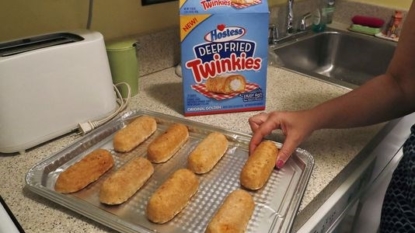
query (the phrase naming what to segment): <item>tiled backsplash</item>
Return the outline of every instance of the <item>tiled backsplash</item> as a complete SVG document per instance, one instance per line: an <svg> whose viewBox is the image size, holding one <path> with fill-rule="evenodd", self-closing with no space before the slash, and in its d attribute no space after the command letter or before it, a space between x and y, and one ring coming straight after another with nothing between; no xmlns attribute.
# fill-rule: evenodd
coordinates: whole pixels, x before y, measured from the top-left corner
<svg viewBox="0 0 415 233"><path fill-rule="evenodd" d="M180 41L179 28L175 27L173 28L167 29L161 32L140 36L138 37L138 41L140 45L138 52L139 72L140 76L143 76L149 74L168 68L175 66L180 62Z"/></svg>
<svg viewBox="0 0 415 233"><path fill-rule="evenodd" d="M140 46L138 53L139 59L139 68L140 76L142 76L175 66L180 63L180 41L179 28L175 27L163 31L147 35L137 36ZM363 3L353 2L342 0L336 0L335 11L333 19L336 22L344 24L350 24L352 16L359 15L370 16L382 18L387 23L392 15L394 14L394 9L387 8ZM279 7L272 7L270 10L270 23L282 25L285 25L285 19L286 6ZM296 2L294 5L294 14L300 16L316 8L316 0L306 0L308 1Z"/></svg>

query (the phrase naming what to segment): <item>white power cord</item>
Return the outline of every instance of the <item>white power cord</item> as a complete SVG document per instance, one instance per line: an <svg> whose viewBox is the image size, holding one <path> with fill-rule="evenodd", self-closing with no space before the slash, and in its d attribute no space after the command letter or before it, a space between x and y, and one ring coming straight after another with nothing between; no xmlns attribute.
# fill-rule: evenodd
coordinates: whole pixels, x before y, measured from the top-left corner
<svg viewBox="0 0 415 233"><path fill-rule="evenodd" d="M116 84L115 83L114 87L117 97L117 102L119 106L119 108L111 114L108 116L102 119L94 121L88 121L83 123L79 123L78 125L78 129L81 134L84 135L96 128L107 122L113 118L126 108L128 104L131 97L131 89L128 83L124 82L121 82ZM124 99L119 91L117 87L120 85L125 85L127 88L127 96L124 101Z"/></svg>

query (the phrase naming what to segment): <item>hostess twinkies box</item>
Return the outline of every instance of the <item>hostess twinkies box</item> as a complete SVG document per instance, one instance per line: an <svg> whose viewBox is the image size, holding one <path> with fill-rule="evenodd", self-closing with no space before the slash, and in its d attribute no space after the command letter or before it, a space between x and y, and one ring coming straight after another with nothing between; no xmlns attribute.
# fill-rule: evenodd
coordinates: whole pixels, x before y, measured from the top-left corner
<svg viewBox="0 0 415 233"><path fill-rule="evenodd" d="M181 58L184 100L184 115L189 116L248 111L265 110L266 94L266 85L268 42L269 11L266 0L180 0L180 25L181 47Z"/></svg>

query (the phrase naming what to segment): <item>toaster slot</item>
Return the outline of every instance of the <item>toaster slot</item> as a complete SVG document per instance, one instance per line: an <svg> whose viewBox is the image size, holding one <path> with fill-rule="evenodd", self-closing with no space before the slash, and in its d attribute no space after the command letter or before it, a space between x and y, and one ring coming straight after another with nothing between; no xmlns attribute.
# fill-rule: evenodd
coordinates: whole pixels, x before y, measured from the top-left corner
<svg viewBox="0 0 415 233"><path fill-rule="evenodd" d="M54 33L56 34L51 34L22 39L17 40L3 43L0 43L0 57L4 57L22 53L39 49L54 46L82 41L83 39L82 37L71 33Z"/></svg>

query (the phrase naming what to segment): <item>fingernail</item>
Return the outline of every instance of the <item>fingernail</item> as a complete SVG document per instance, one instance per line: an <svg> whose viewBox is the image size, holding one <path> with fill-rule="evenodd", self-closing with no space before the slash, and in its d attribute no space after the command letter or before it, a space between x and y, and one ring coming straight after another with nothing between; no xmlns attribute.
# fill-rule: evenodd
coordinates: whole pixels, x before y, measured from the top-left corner
<svg viewBox="0 0 415 233"><path fill-rule="evenodd" d="M282 160L278 160L276 164L276 166L278 169L282 169L282 168L284 165L284 161Z"/></svg>

